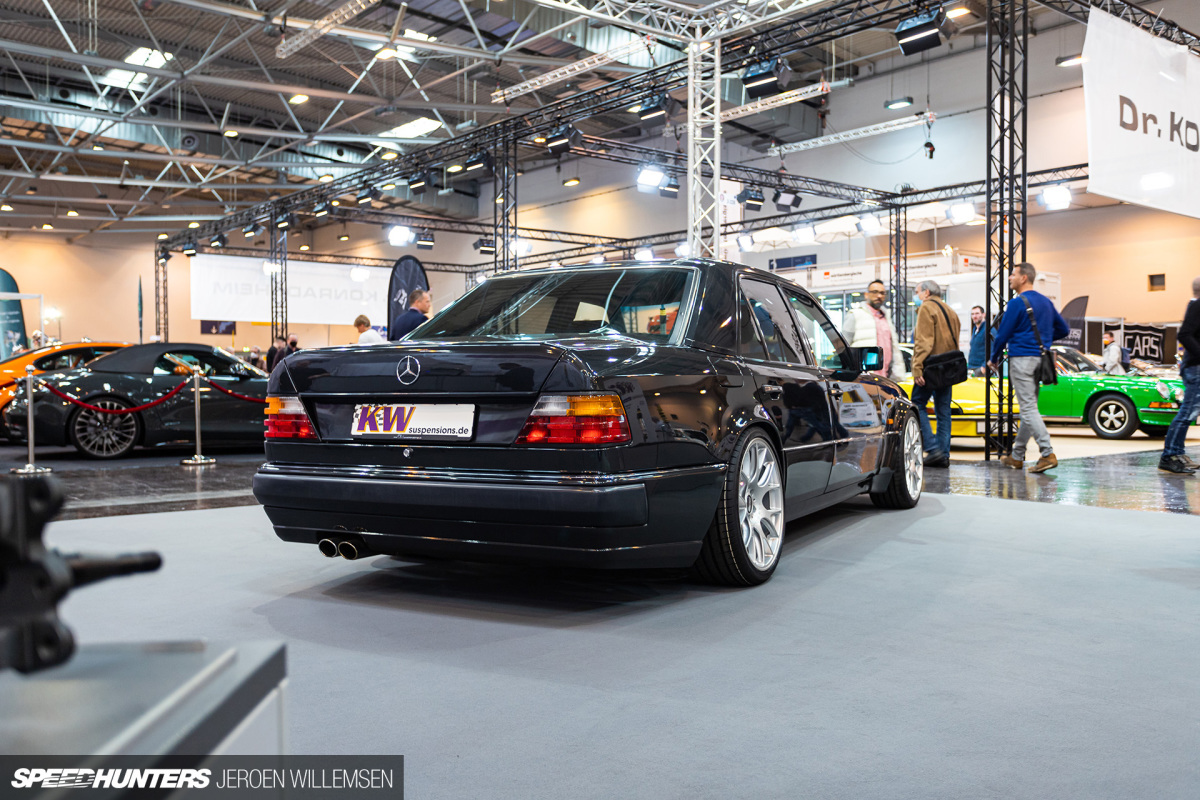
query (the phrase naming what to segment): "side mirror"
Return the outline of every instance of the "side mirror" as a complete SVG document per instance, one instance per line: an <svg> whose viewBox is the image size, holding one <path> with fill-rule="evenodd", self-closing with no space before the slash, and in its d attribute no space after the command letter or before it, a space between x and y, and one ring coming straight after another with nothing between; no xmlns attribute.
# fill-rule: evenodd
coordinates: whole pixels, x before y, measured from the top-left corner
<svg viewBox="0 0 1200 800"><path fill-rule="evenodd" d="M834 376L837 380L851 380L866 372L876 371L884 369L883 354L882 348L875 346L869 347L848 347L841 355L845 363L842 369L837 371Z"/></svg>

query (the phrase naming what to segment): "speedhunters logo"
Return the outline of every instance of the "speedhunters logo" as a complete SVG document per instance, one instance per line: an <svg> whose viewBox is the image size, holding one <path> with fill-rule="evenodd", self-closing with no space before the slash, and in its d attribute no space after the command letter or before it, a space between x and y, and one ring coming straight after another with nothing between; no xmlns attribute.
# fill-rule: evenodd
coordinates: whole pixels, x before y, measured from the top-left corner
<svg viewBox="0 0 1200 800"><path fill-rule="evenodd" d="M200 759L175 755L157 759L135 756L0 756L0 797L33 798L60 796L65 789L69 796L102 800L145 797L164 798L187 797L201 800L211 796L228 800L275 800L284 795L290 800L339 800L387 796L387 800L403 800L404 756L217 756Z"/></svg>
<svg viewBox="0 0 1200 800"><path fill-rule="evenodd" d="M11 786L16 789L86 788L103 789L203 789L208 787L211 777L211 769L150 769L20 768L15 771Z"/></svg>

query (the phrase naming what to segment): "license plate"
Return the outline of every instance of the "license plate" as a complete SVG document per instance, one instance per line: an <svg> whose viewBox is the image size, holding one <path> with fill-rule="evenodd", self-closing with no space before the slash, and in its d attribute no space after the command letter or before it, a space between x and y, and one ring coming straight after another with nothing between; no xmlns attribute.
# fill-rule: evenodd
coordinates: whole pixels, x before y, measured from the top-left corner
<svg viewBox="0 0 1200 800"><path fill-rule="evenodd" d="M475 407L469 404L458 404L374 405L360 404L355 407L351 432L352 437L364 439L413 440L442 440L447 441L470 440L473 434L473 427Z"/></svg>

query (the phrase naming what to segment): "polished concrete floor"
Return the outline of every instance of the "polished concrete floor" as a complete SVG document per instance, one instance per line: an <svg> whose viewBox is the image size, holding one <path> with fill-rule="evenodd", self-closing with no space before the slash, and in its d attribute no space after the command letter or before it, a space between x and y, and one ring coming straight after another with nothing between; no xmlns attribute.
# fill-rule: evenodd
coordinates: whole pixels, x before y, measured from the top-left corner
<svg viewBox="0 0 1200 800"><path fill-rule="evenodd" d="M1200 790L1195 698L1200 696L1200 567L1196 521L1177 515L955 495L927 495L911 511L882 512L858 500L791 525L780 567L770 583L747 591L703 588L670 575L603 574L447 563L417 564L384 558L353 562L323 559L313 547L279 542L257 506L53 522L47 540L60 548L99 552L151 548L164 554L163 570L86 587L66 599L61 612L81 642L201 638L287 641L289 750L296 753L404 753L408 796L424 798L887 798L1191 798Z"/></svg>
<svg viewBox="0 0 1200 800"><path fill-rule="evenodd" d="M1006 469L995 461L982 461L982 452L956 446L950 469L927 469L926 491L1080 505L1189 514L1200 514L1200 476L1174 476L1155 469L1162 445L1158 441L1137 439L1086 446L1109 453L1079 458L1061 457L1060 468L1038 476ZM179 466L180 459L190 455L190 449L137 451L129 458L113 462L99 462L81 458L72 450L39 448L38 463L50 466L63 484L68 500L61 519L228 507L255 504L250 482L264 456L260 447L207 451L217 459L217 464L201 468ZM26 456L23 448L0 447L0 468L24 465ZM1072 452L1067 437L1055 439L1060 451ZM1194 460L1200 461L1200 441L1188 450Z"/></svg>

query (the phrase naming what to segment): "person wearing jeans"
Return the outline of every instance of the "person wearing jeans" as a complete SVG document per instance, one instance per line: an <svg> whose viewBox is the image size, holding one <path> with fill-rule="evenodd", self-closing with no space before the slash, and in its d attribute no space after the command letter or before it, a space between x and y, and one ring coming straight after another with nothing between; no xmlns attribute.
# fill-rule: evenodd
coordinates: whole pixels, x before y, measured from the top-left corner
<svg viewBox="0 0 1200 800"><path fill-rule="evenodd" d="M1178 474L1194 474L1197 466L1185 455L1184 448L1188 429L1200 409L1200 277L1196 277L1192 285L1194 298L1190 300L1178 333L1178 340L1184 351L1180 371L1185 387L1185 393L1178 412L1168 430L1164 443L1164 449L1158 467L1161 470Z"/></svg>
<svg viewBox="0 0 1200 800"><path fill-rule="evenodd" d="M933 388L924 380L924 368L927 357L957 350L961 323L956 313L941 300L941 288L935 281L927 280L919 284L916 294L919 305L914 334L913 379L912 400L918 412L926 454L923 465L934 467L948 467L951 441L951 410L952 386ZM938 432L934 434L928 418L927 404L932 397Z"/></svg>
<svg viewBox="0 0 1200 800"><path fill-rule="evenodd" d="M1070 328L1049 299L1032 288L1037 274L1033 264L1023 263L1014 266L1009 277L1010 288L1018 295L1008 302L998 326L988 367L991 371L998 371L998 365L1007 347L1009 362L1009 376L1019 405L1020 425L1011 453L999 459L1004 465L1016 469L1024 468L1025 452L1029 439L1034 438L1040 450L1040 460L1028 471L1040 474L1058 465L1049 435L1037 405L1039 384L1035 376L1043 346L1048 347L1054 341L1068 335ZM1036 333L1027 310L1031 308L1037 324Z"/></svg>

